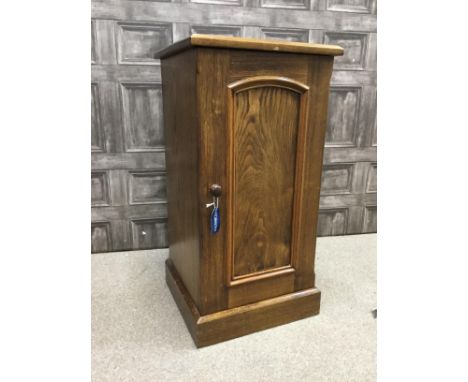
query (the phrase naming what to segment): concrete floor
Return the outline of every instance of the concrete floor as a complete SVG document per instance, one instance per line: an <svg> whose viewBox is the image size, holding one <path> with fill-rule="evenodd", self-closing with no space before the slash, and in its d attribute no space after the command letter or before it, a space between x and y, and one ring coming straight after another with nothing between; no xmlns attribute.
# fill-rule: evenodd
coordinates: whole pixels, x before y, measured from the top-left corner
<svg viewBox="0 0 468 382"><path fill-rule="evenodd" d="M363 382L376 380L376 321L370 312L376 305L376 234L319 238L317 243L316 284L322 292L322 302L320 315L201 349L196 349L166 285L164 275L164 262L168 250L155 250L99 254L92 255L92 382L111 381L134 381L143 382L188 381L192 382L225 381L264 381Z"/></svg>

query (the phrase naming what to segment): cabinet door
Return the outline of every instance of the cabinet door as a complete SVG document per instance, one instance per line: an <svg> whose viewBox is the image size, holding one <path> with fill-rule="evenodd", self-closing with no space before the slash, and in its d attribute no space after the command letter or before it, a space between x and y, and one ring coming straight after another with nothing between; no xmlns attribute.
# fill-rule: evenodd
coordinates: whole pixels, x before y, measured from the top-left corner
<svg viewBox="0 0 468 382"><path fill-rule="evenodd" d="M202 273L202 294L207 312L234 307L313 287L316 214L318 206L323 139L326 116L326 106L330 71L319 72L331 63L320 58L316 61L305 56L255 53L248 57L249 53L209 52L200 56L199 68L200 79L211 78L201 93L201 160L204 164L201 180L201 196L209 199L207 190L212 183L219 183L224 190L220 200L221 228L218 234L209 234L205 225ZM202 223L208 225L209 215L207 210ZM320 113L316 112L313 103L317 103Z"/></svg>
<svg viewBox="0 0 468 382"><path fill-rule="evenodd" d="M298 221L302 196L304 137L307 124L308 86L292 79L276 76L253 76L228 84L227 105L228 115L226 172L228 176L226 231L227 235L226 260L226 285L234 290L230 297L230 306L293 291L297 252Z"/></svg>

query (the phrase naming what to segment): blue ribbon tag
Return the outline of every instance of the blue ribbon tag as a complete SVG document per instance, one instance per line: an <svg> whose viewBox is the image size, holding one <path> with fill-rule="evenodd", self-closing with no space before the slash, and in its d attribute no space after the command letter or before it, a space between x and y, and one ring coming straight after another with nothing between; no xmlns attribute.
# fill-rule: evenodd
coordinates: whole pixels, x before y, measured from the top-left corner
<svg viewBox="0 0 468 382"><path fill-rule="evenodd" d="M219 231L220 225L220 216L219 209L218 207L214 207L211 214L210 219L211 233L215 234Z"/></svg>

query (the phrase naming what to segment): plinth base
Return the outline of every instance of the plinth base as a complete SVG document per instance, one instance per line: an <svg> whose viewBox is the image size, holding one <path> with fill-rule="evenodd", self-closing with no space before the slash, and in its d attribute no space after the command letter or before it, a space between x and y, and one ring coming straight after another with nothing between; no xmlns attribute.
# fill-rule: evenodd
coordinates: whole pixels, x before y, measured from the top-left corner
<svg viewBox="0 0 468 382"><path fill-rule="evenodd" d="M201 347L217 343L269 328L284 324L318 314L320 310L320 302L321 292L315 288L303 290L250 304L221 311L201 316L196 306L184 285L170 259L166 263L166 281L194 341L197 347Z"/></svg>

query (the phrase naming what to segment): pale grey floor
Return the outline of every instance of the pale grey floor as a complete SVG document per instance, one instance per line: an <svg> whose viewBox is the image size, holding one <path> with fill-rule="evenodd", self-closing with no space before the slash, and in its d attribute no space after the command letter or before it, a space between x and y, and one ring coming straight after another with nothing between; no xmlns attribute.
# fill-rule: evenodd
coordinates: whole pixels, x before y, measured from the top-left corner
<svg viewBox="0 0 468 382"><path fill-rule="evenodd" d="M99 254L92 255L92 376L94 382L113 381L163 382L168 381L229 381L264 381L363 382L376 380L376 321L370 312L376 305L376 234L363 235L319 238L317 246L316 283L322 293L322 302L320 315L201 349L196 349L166 285L164 277L164 261L167 255L167 250L156 250Z"/></svg>

